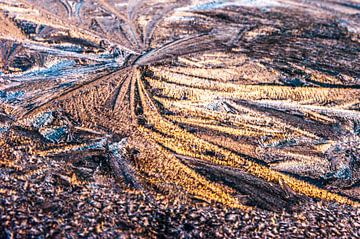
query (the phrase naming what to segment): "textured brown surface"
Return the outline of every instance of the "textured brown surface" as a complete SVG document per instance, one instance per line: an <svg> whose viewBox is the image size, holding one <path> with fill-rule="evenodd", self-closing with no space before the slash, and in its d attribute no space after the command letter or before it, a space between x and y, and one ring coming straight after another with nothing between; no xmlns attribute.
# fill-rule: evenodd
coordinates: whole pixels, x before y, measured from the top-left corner
<svg viewBox="0 0 360 239"><path fill-rule="evenodd" d="M243 236L253 236L251 226L264 233L302 236L305 229L311 236L356 236L359 232L358 207L360 200L360 61L360 5L355 1L319 1L255 0L213 1L194 0L182 1L20 1L0 0L0 212L3 235L71 235L79 226L84 229L78 236L88 236L94 232L106 235L162 236L235 237L240 230ZM234 223L222 224L228 211L235 215ZM205 212L206 223L189 214ZM304 225L296 215L302 210L306 211ZM135 218L129 207L135 207L140 219ZM38 222L28 218L39 213ZM243 223L245 213L250 213L250 219Z"/></svg>

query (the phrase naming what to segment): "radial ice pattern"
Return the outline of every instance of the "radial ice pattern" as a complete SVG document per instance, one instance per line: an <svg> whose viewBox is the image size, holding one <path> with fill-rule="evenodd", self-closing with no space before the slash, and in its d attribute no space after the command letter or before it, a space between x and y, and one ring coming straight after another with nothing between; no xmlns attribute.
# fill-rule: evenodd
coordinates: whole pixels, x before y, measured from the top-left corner
<svg viewBox="0 0 360 239"><path fill-rule="evenodd" d="M360 77L359 3L348 1L292 1L286 0L262 1L258 0L210 1L195 0L173 1L168 0L158 1L75 1L59 0L21 1L1 0L0 5L0 156L0 177L14 169L21 178L40 177L51 170L51 162L55 160L67 161L73 183L88 183L92 176L84 177L85 172L95 164L106 164L119 183L140 190L153 190L183 200L199 199L244 208L255 206L271 209L288 207L300 201L315 198L353 204L360 199L359 183ZM9 191L16 193L16 185L7 185ZM27 164L39 160L47 164L34 164L29 168Z"/></svg>

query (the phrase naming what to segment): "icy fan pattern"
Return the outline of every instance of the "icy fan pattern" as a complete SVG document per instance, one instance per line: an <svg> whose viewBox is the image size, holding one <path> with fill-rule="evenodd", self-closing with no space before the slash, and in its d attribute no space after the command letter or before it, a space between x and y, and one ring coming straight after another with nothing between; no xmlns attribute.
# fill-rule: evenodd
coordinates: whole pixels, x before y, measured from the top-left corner
<svg viewBox="0 0 360 239"><path fill-rule="evenodd" d="M338 0L326 1L254 0L212 1L195 0L127 1L100 0L96 1L73 0L0 0L0 166L1 194L16 194L21 188L3 179L10 176L22 182L45 183L54 179L71 184L85 184L113 179L125 190L140 190L159 193L183 202L198 200L247 209L255 206L272 210L291 207L305 200L315 199L330 200L356 205L360 199L360 39L360 5L354 2ZM60 162L65 162L64 167L54 167Z"/></svg>

